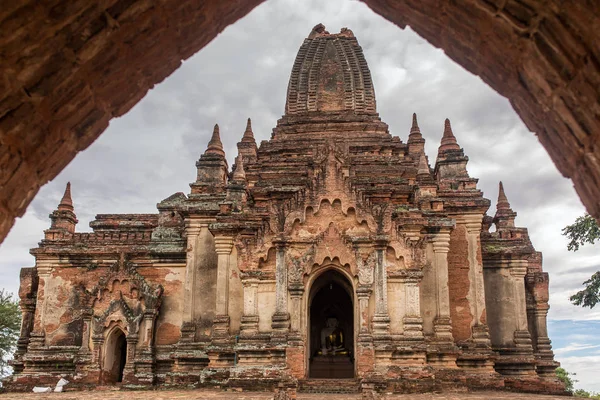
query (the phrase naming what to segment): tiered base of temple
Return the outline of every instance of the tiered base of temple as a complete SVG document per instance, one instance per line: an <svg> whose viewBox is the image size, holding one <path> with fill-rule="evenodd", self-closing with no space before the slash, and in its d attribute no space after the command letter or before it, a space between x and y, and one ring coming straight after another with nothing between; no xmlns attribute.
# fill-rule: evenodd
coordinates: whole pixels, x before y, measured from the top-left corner
<svg viewBox="0 0 600 400"><path fill-rule="evenodd" d="M353 360L348 356L318 355L308 362L309 368L308 376L295 376L291 357L286 361L285 345L245 347L238 345L220 349L200 343L191 343L178 351L173 352L159 346L155 355L136 356L136 360L124 368L122 382L117 384L124 389L157 388L197 388L206 387L252 391L331 393L377 392L410 393L486 390L503 390L547 394L565 394L564 387L554 376L538 375L533 368L519 371L513 368L510 375L504 375L494 370L494 363L503 368L507 363L497 362L504 357L488 353L487 357L458 352L458 362L449 361L451 357L447 355L444 365L438 362L437 366L422 361L443 359L438 351L415 352L405 348L376 350L372 347L359 349L357 358ZM99 369L95 369L89 364L90 358L69 349L44 349L44 356L38 358L29 354L22 362L17 363L18 375L7 378L3 383L8 391L29 391L35 386L46 385L53 386L61 376L70 381L69 388L86 390L104 384ZM377 360L368 371L361 371L362 366L369 365L367 358ZM51 361L47 356L50 351L54 354Z"/></svg>

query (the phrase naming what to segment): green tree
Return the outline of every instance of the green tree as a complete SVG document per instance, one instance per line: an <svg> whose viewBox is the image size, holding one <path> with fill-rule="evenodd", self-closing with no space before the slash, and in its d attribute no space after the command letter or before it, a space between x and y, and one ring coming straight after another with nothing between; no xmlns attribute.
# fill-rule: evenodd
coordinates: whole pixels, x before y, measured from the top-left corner
<svg viewBox="0 0 600 400"><path fill-rule="evenodd" d="M563 382L565 386L565 390L571 393L573 393L574 387L574 383L578 381L570 378L576 374L567 372L563 367L556 368L555 372L559 380Z"/></svg>
<svg viewBox="0 0 600 400"><path fill-rule="evenodd" d="M6 373L8 364L8 359L14 351L17 340L18 340L21 320L21 314L18 306L18 302L12 298L12 294L7 293L2 288L0 291L0 376L2 376Z"/></svg>
<svg viewBox="0 0 600 400"><path fill-rule="evenodd" d="M577 251L581 245L587 244L593 244L600 239L600 228L595 219L588 214L577 218L574 224L570 225L562 229L562 234L570 240L568 247L568 251ZM569 297L569 299L574 305L592 308L600 302L600 270L591 276L591 278L583 282L584 289Z"/></svg>

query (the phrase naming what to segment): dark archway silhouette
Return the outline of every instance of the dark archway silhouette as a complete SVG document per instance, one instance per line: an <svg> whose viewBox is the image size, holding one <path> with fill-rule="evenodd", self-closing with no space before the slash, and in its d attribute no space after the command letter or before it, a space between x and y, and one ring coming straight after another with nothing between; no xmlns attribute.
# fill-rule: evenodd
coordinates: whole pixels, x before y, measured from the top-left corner
<svg viewBox="0 0 600 400"><path fill-rule="evenodd" d="M239 0L235 1L167 0L158 3L139 0L106 2L9 2L0 9L0 53L2 60L0 91L0 240L4 240L16 217L22 215L41 186L53 178L82 150L88 147L107 127L111 119L123 115L145 96L148 90L171 74L188 58L202 48L226 27L251 11L262 0ZM369 7L401 28L409 25L418 34L507 98L530 130L536 134L562 174L572 179L580 198L593 216L600 218L600 92L600 57L596 49L600 38L600 2L571 0L530 1L472 0L445 2L434 0L364 0Z"/></svg>
<svg viewBox="0 0 600 400"><path fill-rule="evenodd" d="M355 343L353 293L352 286L342 274L333 270L328 270L319 276L312 285L309 298L309 341L310 345L309 354L309 378L354 378L354 355Z"/></svg>
<svg viewBox="0 0 600 400"><path fill-rule="evenodd" d="M123 382L125 365L127 360L127 346L126 337L123 331L116 327L109 335L106 344L103 367L104 371L104 383L118 383Z"/></svg>

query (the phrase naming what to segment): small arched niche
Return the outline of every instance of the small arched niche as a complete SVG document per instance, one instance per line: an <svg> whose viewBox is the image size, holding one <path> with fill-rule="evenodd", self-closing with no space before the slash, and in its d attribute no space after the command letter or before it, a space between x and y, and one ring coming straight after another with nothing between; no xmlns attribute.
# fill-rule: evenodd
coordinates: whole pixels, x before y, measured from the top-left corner
<svg viewBox="0 0 600 400"><path fill-rule="evenodd" d="M127 348L126 335L120 327L115 327L109 334L105 346L103 368L104 383L118 383L123 382L123 378L125 366L127 359Z"/></svg>

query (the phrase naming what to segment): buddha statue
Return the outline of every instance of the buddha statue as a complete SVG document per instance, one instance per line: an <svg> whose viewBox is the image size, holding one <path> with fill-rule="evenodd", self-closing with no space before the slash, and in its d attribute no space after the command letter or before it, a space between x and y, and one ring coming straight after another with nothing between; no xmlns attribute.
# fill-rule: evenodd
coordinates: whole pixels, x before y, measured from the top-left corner
<svg viewBox="0 0 600 400"><path fill-rule="evenodd" d="M344 343L345 338L343 333L339 326L338 318L330 317L326 321L326 326L321 331L321 349L319 352L320 355L347 355L348 353Z"/></svg>

